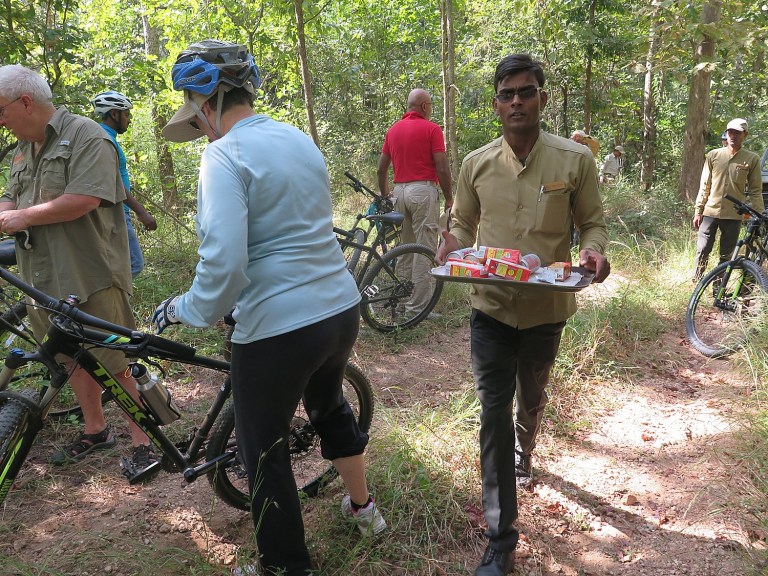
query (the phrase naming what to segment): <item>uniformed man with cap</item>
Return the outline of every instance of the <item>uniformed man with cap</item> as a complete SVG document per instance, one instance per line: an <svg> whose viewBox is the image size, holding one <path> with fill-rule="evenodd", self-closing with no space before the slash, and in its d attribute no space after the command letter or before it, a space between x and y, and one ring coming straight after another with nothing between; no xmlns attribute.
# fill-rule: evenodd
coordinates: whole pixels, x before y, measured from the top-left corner
<svg viewBox="0 0 768 576"><path fill-rule="evenodd" d="M750 205L761 213L764 209L760 160L758 155L741 147L748 134L748 124L745 119L737 118L727 123L726 132L727 143L725 147L714 149L707 154L702 171L700 187L696 200L693 227L698 231L696 261L692 280L697 283L706 269L709 256L714 244L717 231L720 230L720 263L730 259L738 240L742 216L737 213L735 205L724 198L727 193L743 201L748 194Z"/></svg>

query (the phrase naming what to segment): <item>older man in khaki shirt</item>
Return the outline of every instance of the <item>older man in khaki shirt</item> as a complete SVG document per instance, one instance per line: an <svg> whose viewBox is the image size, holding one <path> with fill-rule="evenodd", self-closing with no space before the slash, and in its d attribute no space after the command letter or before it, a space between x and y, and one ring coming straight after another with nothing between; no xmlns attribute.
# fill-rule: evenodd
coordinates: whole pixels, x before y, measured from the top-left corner
<svg viewBox="0 0 768 576"><path fill-rule="evenodd" d="M595 281L602 282L611 269L603 254L607 238L594 158L586 146L540 131L541 111L547 102L542 66L527 55L519 54L505 57L495 69L493 108L503 127L503 136L468 155L462 164L453 211L451 232L443 232L444 242L438 250L437 259L442 262L449 251L475 244L512 249L538 254L543 264L570 260L570 230L572 222L581 232L579 264L595 272ZM484 508L489 544L475 576L505 576L513 566L518 533L513 523L517 517L516 483L523 485L532 481L530 458L547 398L545 390L556 355L565 321L576 311L575 295L536 287L517 288L475 284L471 291L472 365L481 406L480 442ZM514 427L511 407L516 398Z"/></svg>
<svg viewBox="0 0 768 576"><path fill-rule="evenodd" d="M29 230L33 250L26 250L17 245L17 259L23 280L54 297L79 296L82 311L131 328L135 327L129 300L131 281L127 232L122 205L125 194L118 170L117 152L108 135L94 122L53 105L51 91L45 80L35 72L18 65L0 66L0 125L10 130L19 140L11 165L8 189L0 199L0 231L11 234L21 230ZM84 370L74 365L70 381L83 411L84 429L69 446L54 454L52 462L58 464L80 460L94 450L111 447L117 442L106 423L101 404L101 388ZM131 482L142 480L160 469L146 434L131 420L130 430L134 448L132 458L123 460L125 474ZM113 373L128 393L138 400L138 391L123 354L117 351L96 350L92 353ZM49 324L46 311L30 308L30 322L37 337L42 339Z"/></svg>

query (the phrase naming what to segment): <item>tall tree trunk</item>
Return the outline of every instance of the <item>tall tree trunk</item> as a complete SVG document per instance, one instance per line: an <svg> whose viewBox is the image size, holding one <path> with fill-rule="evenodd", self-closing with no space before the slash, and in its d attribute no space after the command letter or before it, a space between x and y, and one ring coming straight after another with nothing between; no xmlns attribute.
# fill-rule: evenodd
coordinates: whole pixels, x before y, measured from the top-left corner
<svg viewBox="0 0 768 576"><path fill-rule="evenodd" d="M695 66L689 95L681 172L678 188L678 197L691 200L696 198L700 181L701 170L703 166L708 117L709 92L712 73L712 60L715 48L714 38L705 32L695 51L694 58ZM701 23L706 31L708 25L716 24L721 17L722 0L708 0L702 9Z"/></svg>
<svg viewBox="0 0 768 576"><path fill-rule="evenodd" d="M594 45L591 39L587 46L586 53L585 79L584 84L584 100L583 123L583 128L589 135L591 132L591 101L592 73L594 53ZM588 14L588 30L594 30L595 10L596 0L590 0Z"/></svg>
<svg viewBox="0 0 768 576"><path fill-rule="evenodd" d="M163 207L174 215L178 215L179 210L178 201L178 196L173 159L167 141L162 134L162 129L168 121L167 117L159 112L154 103L155 101L154 95L157 91L153 89L149 99L158 164L158 168L163 200ZM157 28L150 25L147 15L143 12L142 21L146 54L157 57L158 61L166 56L160 42L160 36Z"/></svg>
<svg viewBox="0 0 768 576"><path fill-rule="evenodd" d="M452 183L456 183L458 179L459 165L456 120L456 99L457 89L455 83L455 57L452 0L441 0L442 32L442 59L444 106L444 124L446 135L446 145Z"/></svg>
<svg viewBox="0 0 768 576"><path fill-rule="evenodd" d="M312 89L312 81L307 58L303 8L302 0L294 0L294 5L296 21L298 42L298 52L304 89L305 104L310 135L317 146L320 147L320 143L315 120L313 92Z"/></svg>
<svg viewBox="0 0 768 576"><path fill-rule="evenodd" d="M644 87L643 112L643 131L641 181L645 192L649 191L653 183L654 174L656 143L656 125L657 111L654 90L654 66L658 44L658 36L655 18L657 13L653 13L651 20L651 28L649 34L649 42L646 60L646 69Z"/></svg>

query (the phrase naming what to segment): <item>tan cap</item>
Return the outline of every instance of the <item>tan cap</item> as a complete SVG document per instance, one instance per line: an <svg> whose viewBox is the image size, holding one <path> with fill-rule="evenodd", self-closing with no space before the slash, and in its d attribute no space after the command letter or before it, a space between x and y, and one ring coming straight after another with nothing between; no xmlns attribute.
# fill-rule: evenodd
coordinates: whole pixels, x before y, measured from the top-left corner
<svg viewBox="0 0 768 576"><path fill-rule="evenodd" d="M624 148L620 145L618 145L614 147L615 152L616 151L618 151L623 154L624 152Z"/></svg>
<svg viewBox="0 0 768 576"><path fill-rule="evenodd" d="M748 124L746 120L741 118L736 118L732 120L727 124L726 130L734 130L742 132L748 132Z"/></svg>
<svg viewBox="0 0 768 576"><path fill-rule="evenodd" d="M587 137L587 133L583 130L579 130L574 130L572 134L573 135L578 135L582 137Z"/></svg>
<svg viewBox="0 0 768 576"><path fill-rule="evenodd" d="M196 110L190 102L190 95L199 108L213 95L206 96L186 90L184 92L184 104L174 115L162 130L163 136L170 141L179 142L187 142L196 139L205 135L204 132L193 127L189 122L194 121L199 124L202 120L197 117Z"/></svg>

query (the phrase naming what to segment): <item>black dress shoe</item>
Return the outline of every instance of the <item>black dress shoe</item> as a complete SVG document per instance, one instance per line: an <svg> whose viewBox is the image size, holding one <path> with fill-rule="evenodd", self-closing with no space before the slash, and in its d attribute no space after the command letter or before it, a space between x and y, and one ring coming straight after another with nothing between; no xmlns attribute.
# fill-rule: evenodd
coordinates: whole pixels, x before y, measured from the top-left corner
<svg viewBox="0 0 768 576"><path fill-rule="evenodd" d="M515 555L514 550L510 551L502 551L496 550L489 545L486 549L482 560L475 572L475 576L505 576L514 570L514 561Z"/></svg>

